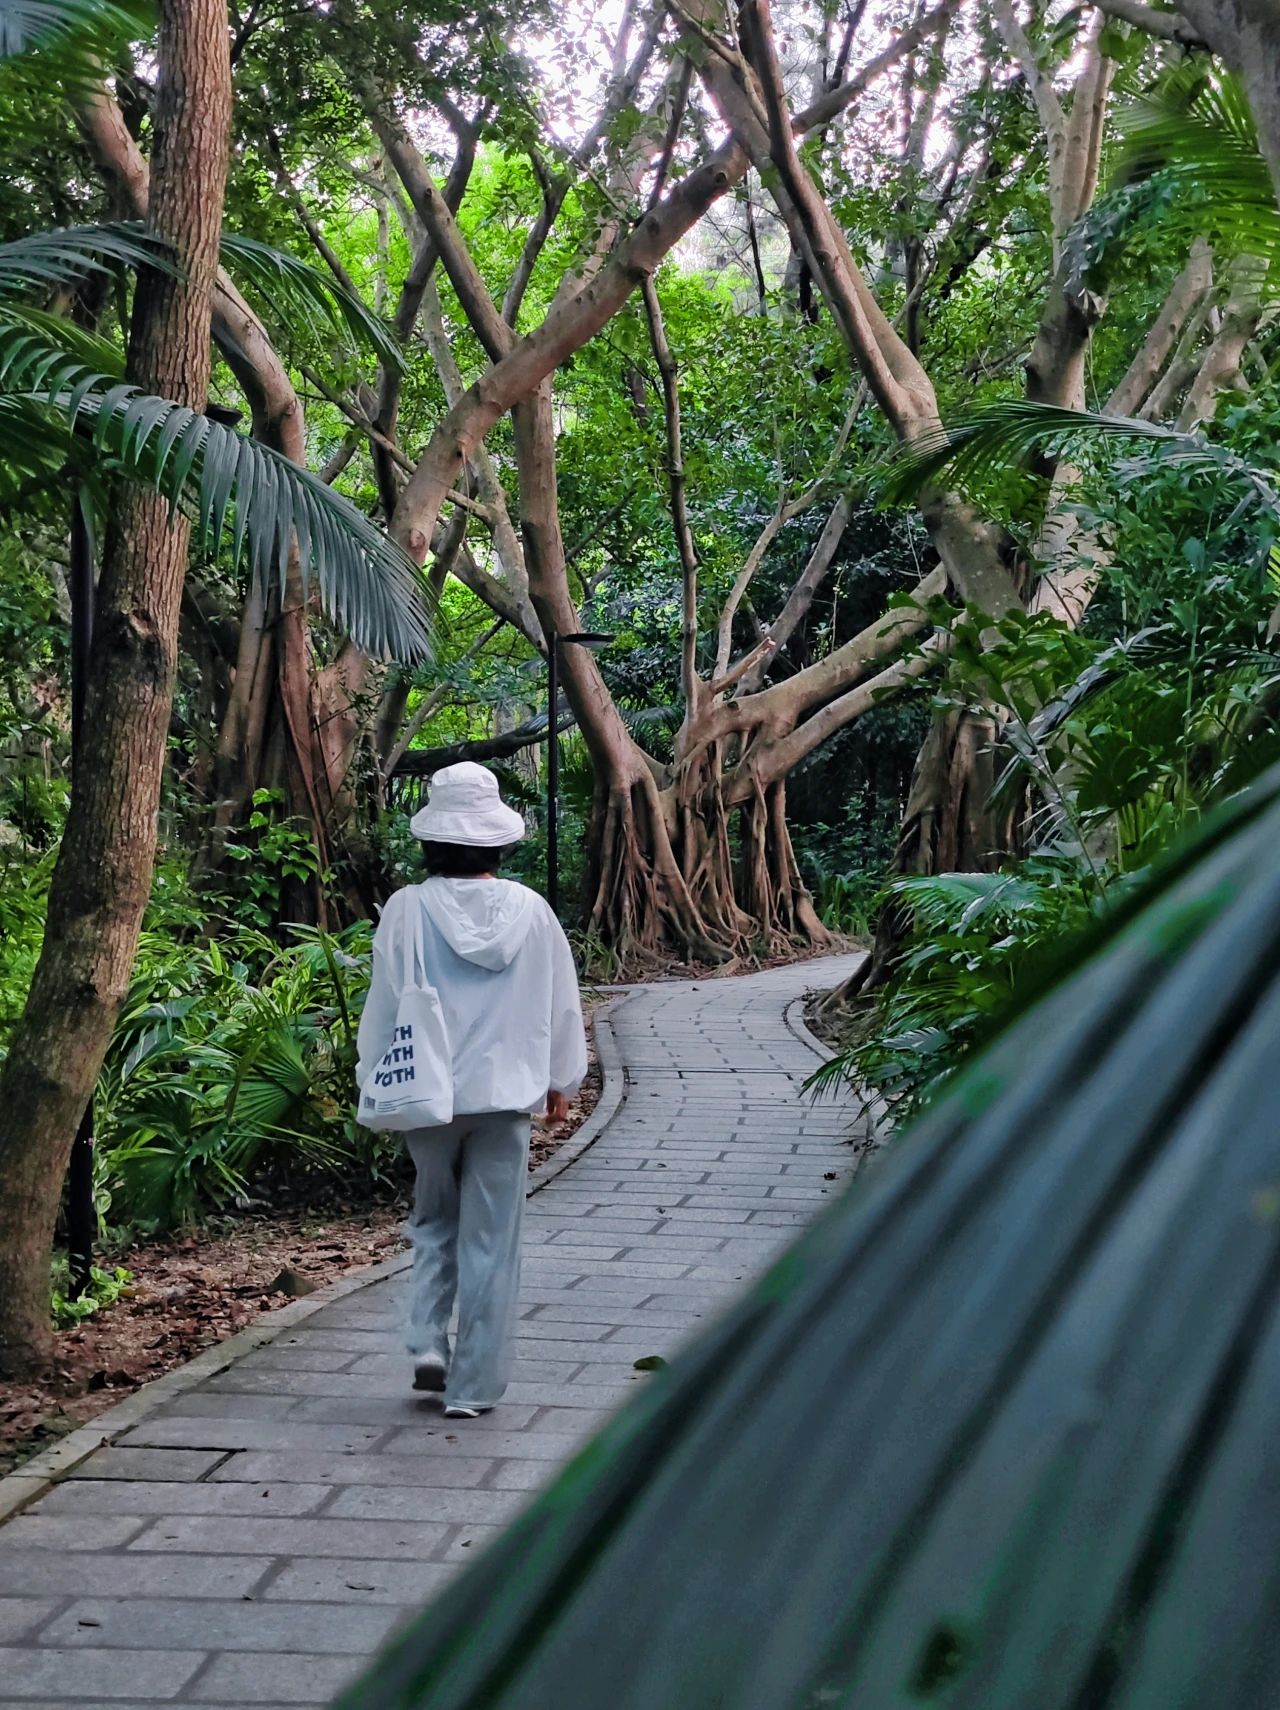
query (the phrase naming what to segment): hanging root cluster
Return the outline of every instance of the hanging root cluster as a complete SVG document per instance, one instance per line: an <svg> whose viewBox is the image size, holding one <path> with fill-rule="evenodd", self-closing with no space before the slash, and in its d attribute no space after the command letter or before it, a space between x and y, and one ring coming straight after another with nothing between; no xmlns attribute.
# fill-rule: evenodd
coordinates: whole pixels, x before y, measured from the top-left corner
<svg viewBox="0 0 1280 1710"><path fill-rule="evenodd" d="M678 961L727 969L831 941L800 878L785 819L785 793L780 783L744 805L740 815L741 848L734 850L718 755L710 751L663 789L647 764L640 765L598 787L594 810L588 880L591 936L609 947L619 967L638 973Z"/></svg>

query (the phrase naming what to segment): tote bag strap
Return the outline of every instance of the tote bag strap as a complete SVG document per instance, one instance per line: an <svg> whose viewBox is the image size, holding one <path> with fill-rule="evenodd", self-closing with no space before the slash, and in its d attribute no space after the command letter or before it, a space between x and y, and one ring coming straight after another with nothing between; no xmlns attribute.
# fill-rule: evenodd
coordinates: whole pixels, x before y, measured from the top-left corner
<svg viewBox="0 0 1280 1710"><path fill-rule="evenodd" d="M425 950L423 923L424 905L418 887L414 887L410 910L411 916L410 929L405 933L403 971L401 991L426 983Z"/></svg>

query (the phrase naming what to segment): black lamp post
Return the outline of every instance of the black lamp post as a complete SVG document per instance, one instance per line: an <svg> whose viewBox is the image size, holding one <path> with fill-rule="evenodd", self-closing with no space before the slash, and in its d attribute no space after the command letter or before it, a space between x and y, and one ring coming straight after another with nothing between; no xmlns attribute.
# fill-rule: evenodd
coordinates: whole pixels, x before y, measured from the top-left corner
<svg viewBox="0 0 1280 1710"><path fill-rule="evenodd" d="M547 799L547 899L553 911L558 914L559 902L558 845L558 803L559 769L558 712L560 648L567 646L579 646L596 652L613 642L615 635L592 632L579 632L562 635L554 633L548 638L548 703L549 709Z"/></svg>
<svg viewBox="0 0 1280 1710"><path fill-rule="evenodd" d="M72 499L70 535L70 570L68 582L71 608L71 655L73 788L81 742L94 618L95 588L92 539L85 509L87 497L77 482ZM91 1093L74 1140L68 1166L66 1220L70 1298L85 1294L91 1281L96 1220L93 1190L94 1158L94 1101Z"/></svg>

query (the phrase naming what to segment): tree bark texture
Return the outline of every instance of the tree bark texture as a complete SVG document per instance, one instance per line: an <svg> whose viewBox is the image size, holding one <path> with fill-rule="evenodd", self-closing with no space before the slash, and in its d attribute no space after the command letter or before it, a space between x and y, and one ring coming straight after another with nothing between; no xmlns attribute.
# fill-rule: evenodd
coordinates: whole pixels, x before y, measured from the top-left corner
<svg viewBox="0 0 1280 1710"><path fill-rule="evenodd" d="M153 868L159 794L171 707L189 527L155 494L133 487L122 491L107 539L100 583L83 743L76 764L70 810L51 886L44 944L26 1005L0 1076L0 1371L13 1372L38 1364L50 1349L50 1250L61 1186L74 1133L99 1071L129 978ZM126 373L134 385L203 409L210 370L210 329L228 151L231 85L225 0L161 0L155 131L147 225L173 245L185 272L181 281L146 270L137 290Z"/></svg>

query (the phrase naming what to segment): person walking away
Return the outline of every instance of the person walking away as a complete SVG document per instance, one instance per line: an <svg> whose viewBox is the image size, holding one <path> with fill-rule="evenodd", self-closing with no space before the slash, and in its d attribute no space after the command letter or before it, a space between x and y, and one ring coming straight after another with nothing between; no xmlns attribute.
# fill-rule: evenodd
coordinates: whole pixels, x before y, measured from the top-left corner
<svg viewBox="0 0 1280 1710"><path fill-rule="evenodd" d="M501 859L526 832L522 817L502 801L496 777L485 767L465 761L435 773L426 805L409 824L422 846L427 879L393 893L382 913L374 938L371 984L358 1030L361 1089L391 1043L409 954L424 986L434 988L442 1012L453 1077L453 1120L404 1134L417 1174L408 1232L413 1247L408 1336L416 1390L442 1391L449 1418L475 1418L498 1403L508 1383L519 1287L521 1228L533 1112L545 1107L550 1121L562 1121L588 1067L577 975L568 942L551 908L535 891L496 876ZM456 1301L457 1327L451 1350L449 1328Z"/></svg>

